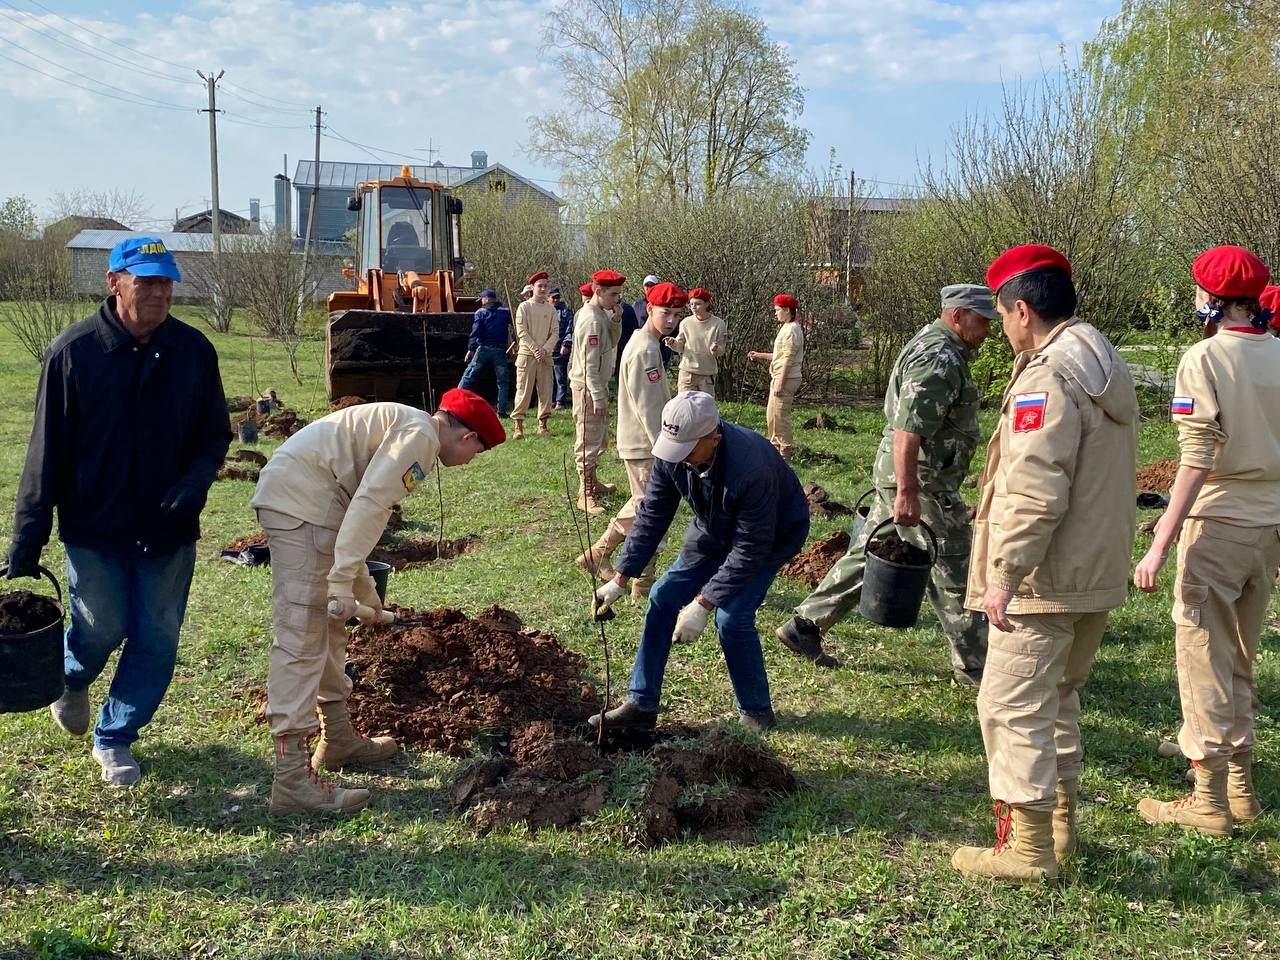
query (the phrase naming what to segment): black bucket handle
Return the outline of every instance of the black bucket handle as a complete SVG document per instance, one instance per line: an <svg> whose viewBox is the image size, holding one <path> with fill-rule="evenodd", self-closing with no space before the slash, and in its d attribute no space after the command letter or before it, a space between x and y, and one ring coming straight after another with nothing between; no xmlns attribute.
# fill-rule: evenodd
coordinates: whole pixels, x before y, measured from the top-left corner
<svg viewBox="0 0 1280 960"><path fill-rule="evenodd" d="M925 521L921 520L919 524L925 531L928 535L934 553L930 559L929 567L935 565L939 556L939 549L936 536ZM868 536L864 545L869 545L872 540L882 529L889 525L893 525L893 517L890 516L879 524Z"/></svg>
<svg viewBox="0 0 1280 960"><path fill-rule="evenodd" d="M38 565L38 574L42 574L49 580L54 587L56 592L58 605L62 608L63 600L60 585L51 571L42 565ZM0 562L0 578L4 578L8 574L9 566L7 563ZM33 577L33 579L40 579L39 575Z"/></svg>
<svg viewBox="0 0 1280 960"><path fill-rule="evenodd" d="M855 502L853 512L856 515L859 509L870 495L876 492L876 488L872 487L865 491Z"/></svg>

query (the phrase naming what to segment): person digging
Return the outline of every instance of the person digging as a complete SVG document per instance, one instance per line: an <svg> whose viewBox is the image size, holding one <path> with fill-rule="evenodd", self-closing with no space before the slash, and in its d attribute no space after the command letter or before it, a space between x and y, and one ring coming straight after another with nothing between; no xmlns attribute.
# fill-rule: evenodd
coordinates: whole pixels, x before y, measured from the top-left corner
<svg viewBox="0 0 1280 960"><path fill-rule="evenodd" d="M652 475L619 559L614 578L597 589L594 600L598 616L626 593L628 581L645 570L665 536L683 499L694 512L679 556L653 587L630 682L629 699L604 715L608 729L652 729L656 724L664 672L672 644L697 639L713 613L741 721L751 731L762 734L776 725L755 617L781 567L799 552L809 532L809 508L797 477L769 442L754 431L722 421L712 396L696 391L679 394L664 406ZM598 728L600 714L589 721Z"/></svg>
<svg viewBox="0 0 1280 960"><path fill-rule="evenodd" d="M345 673L346 623L352 616L364 624L389 622L364 561L384 531L393 507L409 495L436 465L461 466L507 439L493 408L479 395L456 387L445 392L434 415L403 404L382 402L349 407L312 422L282 444L262 471L251 502L266 533L271 556L274 631L267 682L267 717L275 743L275 770L269 804L271 813L355 811L369 804L369 790L338 787L317 775L316 768L335 769L387 760L399 747L390 737L362 738L352 728L346 704L353 685ZM313 757L309 746L318 726L320 738Z"/></svg>

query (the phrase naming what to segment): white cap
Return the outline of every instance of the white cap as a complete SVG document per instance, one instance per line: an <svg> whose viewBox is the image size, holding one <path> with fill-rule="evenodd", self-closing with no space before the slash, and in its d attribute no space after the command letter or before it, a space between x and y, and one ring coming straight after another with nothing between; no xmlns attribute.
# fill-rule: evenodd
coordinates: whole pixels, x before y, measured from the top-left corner
<svg viewBox="0 0 1280 960"><path fill-rule="evenodd" d="M645 286L657 285L663 281L657 275L649 275L644 278L642 285Z"/></svg>
<svg viewBox="0 0 1280 960"><path fill-rule="evenodd" d="M521 291L521 296L525 296L532 295L533 289L532 285L526 284Z"/></svg>
<svg viewBox="0 0 1280 960"><path fill-rule="evenodd" d="M663 407L660 435L652 449L653 457L672 463L682 462L692 451L699 441L715 432L720 422L718 411L714 398L709 394L695 390L678 394Z"/></svg>

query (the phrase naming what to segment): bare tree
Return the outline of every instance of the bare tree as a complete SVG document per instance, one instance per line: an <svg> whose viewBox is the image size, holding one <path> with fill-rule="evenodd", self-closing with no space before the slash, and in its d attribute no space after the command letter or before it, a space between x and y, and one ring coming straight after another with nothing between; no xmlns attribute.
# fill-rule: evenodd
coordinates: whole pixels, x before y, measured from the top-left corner
<svg viewBox="0 0 1280 960"><path fill-rule="evenodd" d="M215 332L226 333L230 330L236 306L240 304L241 290L240 270L243 259L233 253L224 251L215 263L212 256L195 258L184 267L184 281L197 299L196 314Z"/></svg>
<svg viewBox="0 0 1280 960"><path fill-rule="evenodd" d="M319 278L338 269L332 258L309 259L295 252L292 239L279 232L256 235L246 235L221 256L234 277L239 301L258 327L270 338L280 343L286 352L294 379L301 384L297 354L304 335L304 311L299 308L299 290L308 291L310 299L315 292Z"/></svg>
<svg viewBox="0 0 1280 960"><path fill-rule="evenodd" d="M126 190L117 187L97 192L86 188L77 188L67 192L59 192L52 197L51 206L54 220L75 216L109 218L129 226L148 217L150 208L143 197L134 190Z"/></svg>
<svg viewBox="0 0 1280 960"><path fill-rule="evenodd" d="M24 348L37 362L41 361L49 345L64 328L82 318L82 308L72 287L70 257L58 243L41 240L29 240L20 248L16 270L9 287L9 295L13 301L10 311L0 311L0 316Z"/></svg>
<svg viewBox="0 0 1280 960"><path fill-rule="evenodd" d="M566 294L591 273L575 249L567 227L561 223L557 212L543 204L527 201L514 204L504 203L500 194L488 192L467 195L463 225L462 248L468 260L476 265L476 286L494 288L504 301L518 293L528 275L543 269L551 275L553 285L561 286Z"/></svg>

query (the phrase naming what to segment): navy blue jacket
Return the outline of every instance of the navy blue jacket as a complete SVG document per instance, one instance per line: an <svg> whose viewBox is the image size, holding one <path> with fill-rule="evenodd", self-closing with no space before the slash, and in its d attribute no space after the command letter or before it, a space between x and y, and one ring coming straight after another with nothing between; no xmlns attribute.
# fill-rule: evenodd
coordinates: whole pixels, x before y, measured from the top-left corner
<svg viewBox="0 0 1280 960"><path fill-rule="evenodd" d="M511 323L511 316L509 310L496 301L492 306L479 308L475 313L473 324L468 343L468 351L475 351L478 346L497 347L504 349L509 345L509 330Z"/></svg>
<svg viewBox="0 0 1280 960"><path fill-rule="evenodd" d="M563 346L572 349L572 343L574 312L566 303L562 302L557 306L558 320L558 347ZM555 359L567 363L569 356L561 356L557 347Z"/></svg>
<svg viewBox="0 0 1280 960"><path fill-rule="evenodd" d="M47 544L56 507L61 541L70 545L141 552L172 550L199 539L199 511L230 444L230 425L215 349L203 334L169 315L145 345L137 342L119 322L110 296L93 316L69 326L49 345L40 376L33 427L17 498L13 540L35 550ZM197 494L191 509L181 515L162 515L159 504L179 485Z"/></svg>
<svg viewBox="0 0 1280 960"><path fill-rule="evenodd" d="M617 351L617 361L616 368L621 368L621 359L624 348L631 337L642 325L638 319L635 311L630 303L621 302L620 306L622 313L620 325L620 333Z"/></svg>
<svg viewBox="0 0 1280 960"><path fill-rule="evenodd" d="M776 571L803 547L810 525L809 506L797 477L767 439L750 430L721 420L721 439L708 480L703 480L685 464L655 460L652 475L615 569L631 578L639 575L657 550L672 522L682 499L691 506L695 518L687 529L681 554L687 566L712 562L720 568L700 592L708 602L720 607L746 583L766 570Z"/></svg>

